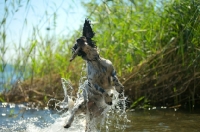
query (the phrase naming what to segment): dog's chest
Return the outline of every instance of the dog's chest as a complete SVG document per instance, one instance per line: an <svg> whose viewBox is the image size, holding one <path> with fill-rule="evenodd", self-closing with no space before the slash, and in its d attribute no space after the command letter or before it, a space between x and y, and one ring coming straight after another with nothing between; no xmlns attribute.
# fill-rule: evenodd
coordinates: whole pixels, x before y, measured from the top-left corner
<svg viewBox="0 0 200 132"><path fill-rule="evenodd" d="M100 62L99 62L93 61L95 62L91 62L87 63L87 69L88 77L88 81L91 83L96 84L104 88L105 89L109 86L111 85L111 76L110 78L111 71L109 67L110 66L108 66L104 64L104 65Z"/></svg>

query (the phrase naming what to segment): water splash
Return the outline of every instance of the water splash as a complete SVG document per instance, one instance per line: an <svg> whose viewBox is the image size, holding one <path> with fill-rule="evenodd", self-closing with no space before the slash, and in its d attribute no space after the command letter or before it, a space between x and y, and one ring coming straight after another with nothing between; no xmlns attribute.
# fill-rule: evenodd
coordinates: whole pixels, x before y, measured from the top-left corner
<svg viewBox="0 0 200 132"><path fill-rule="evenodd" d="M100 104L97 104L104 108L103 109L100 114L101 115L94 118L91 119L93 120L87 119L91 116L89 116L90 113L88 108L86 105L86 114L83 116L76 118L71 127L66 130L73 131L85 131L85 129L86 124L87 120L90 120L87 124L88 129L86 129L87 132L98 132L103 131L110 132L109 127L111 126L115 128L117 130L124 131L125 129L126 123L130 121L127 119L126 110L126 103L125 105L126 98L123 93L119 97L119 93L114 89L110 91L113 96L113 104L112 106L108 106L104 101L98 103ZM45 129L50 130L51 127L55 128L55 126L60 126L59 131L64 130L63 126L68 118L70 113L69 112L71 109L73 105L77 103L76 101L79 101L79 98L81 98L81 94L85 88L85 87L88 83L86 77L82 77L79 81L79 86L76 98L72 96L73 91L73 87L72 86L66 79L62 78L61 80L65 97L62 101L57 100L56 99L57 103L55 103L55 108L58 112L62 112L67 109L69 110L62 115L61 114L62 117L55 119L55 123L48 127L50 128L45 128ZM114 126L111 122L115 117L115 124ZM55 99L52 99L48 101L55 101ZM58 111L57 107L61 108ZM87 95L87 99L88 101L88 97ZM95 108L98 109L98 108L99 107Z"/></svg>
<svg viewBox="0 0 200 132"><path fill-rule="evenodd" d="M85 128L84 123L84 115L79 115L79 119L75 119L74 124L77 124L74 126L72 126L67 130L63 127L66 119L69 115L68 113L66 113L62 114L59 118L56 119L54 123L49 125L45 127L39 128L41 127L36 126L33 124L28 124L27 127L27 132L64 132L68 131L73 132L83 132L84 128Z"/></svg>
<svg viewBox="0 0 200 132"><path fill-rule="evenodd" d="M47 107L51 106L49 105L53 103L50 102L53 102L54 104L54 106L55 110L59 112L59 113L65 111L67 108L67 110L72 108L74 104L73 99L72 92L73 94L73 89L72 85L66 80L67 79L61 78L61 81L64 93L64 99L61 101L57 99L55 99L53 98L48 101L47 106Z"/></svg>
<svg viewBox="0 0 200 132"><path fill-rule="evenodd" d="M120 96L119 93L114 89L110 91L113 96L113 104L112 106L108 106L104 101L100 102L99 103L100 106L103 107L103 111L102 111L100 116L92 119L87 125L90 128L86 130L89 132L91 131L93 132L98 131L98 132L102 130L106 128L106 132L109 132L109 126L114 125L110 123L114 116L116 123L114 126L115 129L116 127L116 130L124 131L125 129L126 123L130 122L130 120L128 120L126 112L126 98L123 92ZM77 99L80 97L79 93L84 90L86 85L88 84L87 79L86 77L82 77L79 82L79 87L76 100ZM90 112L89 111L87 106L86 110L87 109L86 113L85 120L88 120ZM63 87L63 88L65 92L68 91L66 86ZM68 83L65 79L61 79L65 82L62 84L66 84ZM72 86L69 86L70 84L67 85L72 89L73 89ZM65 94L66 96L64 97L68 96L69 99L69 95ZM88 100L88 95L87 98ZM111 127L113 128L113 126Z"/></svg>

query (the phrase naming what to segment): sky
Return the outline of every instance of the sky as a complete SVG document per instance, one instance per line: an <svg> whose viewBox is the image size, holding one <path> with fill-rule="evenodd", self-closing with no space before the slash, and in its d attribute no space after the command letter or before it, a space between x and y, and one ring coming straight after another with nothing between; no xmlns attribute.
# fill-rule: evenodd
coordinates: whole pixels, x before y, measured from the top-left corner
<svg viewBox="0 0 200 132"><path fill-rule="evenodd" d="M27 3L28 0L0 0L0 23L4 17L5 17L6 12L5 11L5 7L7 7L9 11L8 17L6 19L6 32L7 36L6 45L8 48L7 55L6 53L6 58L8 61L10 57L14 55L16 50L16 46L23 45L21 46L26 46L25 40L26 42L27 38L30 38L33 30L33 27L37 25L38 28L43 35L47 32L46 28L50 28L50 31L55 28L54 33L58 35L66 36L67 37L72 32L78 29L83 23L86 16L86 12L85 8L81 5L81 0L30 0L28 4ZM54 21L53 13L56 12L56 21ZM0 27L0 31L2 32L2 27ZM20 5L18 2L21 1Z"/></svg>

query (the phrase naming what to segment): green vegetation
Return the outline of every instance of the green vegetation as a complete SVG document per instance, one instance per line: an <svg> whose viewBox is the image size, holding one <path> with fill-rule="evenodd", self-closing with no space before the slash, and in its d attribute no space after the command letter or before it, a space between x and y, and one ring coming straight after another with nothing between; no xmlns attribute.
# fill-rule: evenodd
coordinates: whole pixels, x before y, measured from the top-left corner
<svg viewBox="0 0 200 132"><path fill-rule="evenodd" d="M200 103L200 99L199 95L200 91L200 36L200 0L169 0L162 2L155 0L103 0L98 2L93 0L83 4L87 11L87 17L92 21L94 30L96 34L95 38L102 57L110 59L113 63L121 80L125 87L125 93L129 98L131 103L130 106L136 108L138 105L149 106L149 103L153 105L166 105L170 106L179 105L194 109ZM79 31L74 31L72 36L67 38L62 36L56 36L47 34L46 37L39 32L39 27L33 27L34 31L29 39L27 38L28 47L16 46L19 50L18 54L15 59L11 59L15 67L15 72L22 72L23 76L28 80L21 84L22 89L26 89L23 98L28 94L28 101L35 101L39 95L44 95L41 100L47 101L51 97L58 97L62 95L59 78L63 77L71 81L74 86L77 87L81 74L84 61L80 58L76 58L76 60L69 64L69 59L71 56L71 48L75 38L80 36L81 26ZM7 7L4 7L5 13L4 17L0 22L0 47L1 51L0 58L1 69L2 73L7 63L4 56L7 51L6 43L7 39L6 23L8 11ZM16 3L20 8L20 5L27 6L27 10L31 6L29 1L26 3ZM6 96L1 95L0 100L6 100ZM56 20L57 12L55 11L52 16ZM24 24L29 23L27 19ZM18 93L23 92L18 89ZM11 96L12 91L7 97Z"/></svg>

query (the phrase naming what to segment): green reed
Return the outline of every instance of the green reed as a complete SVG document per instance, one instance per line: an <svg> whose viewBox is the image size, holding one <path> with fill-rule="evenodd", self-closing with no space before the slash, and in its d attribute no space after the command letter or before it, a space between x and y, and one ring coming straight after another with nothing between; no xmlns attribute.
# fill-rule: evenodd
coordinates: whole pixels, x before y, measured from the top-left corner
<svg viewBox="0 0 200 132"><path fill-rule="evenodd" d="M188 0L182 1L176 0L172 1L160 2L156 0L126 0L108 0L96 2L95 0L91 0L90 2L82 2L83 5L87 11L87 17L91 20L96 36L94 38L100 51L100 55L111 60L116 68L118 75L122 78L129 74L134 74L136 73L131 73L135 67L157 53L171 46L176 46L178 50L168 61L178 60L182 67L183 68L193 68L184 74L187 76L192 75L196 76L199 71L199 65L198 61L200 57L199 53L200 33L200 25L199 27L200 13L199 9L200 3L196 0ZM15 47L16 55L9 60L5 60L5 55L9 48L6 44L8 40L6 27L9 26L9 22L14 14L19 11L21 6L26 6L26 15L33 7L30 0L28 1L18 0L20 1L9 1L4 8L4 15L0 24L0 60L1 72L3 72L5 67L8 63L12 63L16 67L14 72L19 72L26 79L31 79L33 83L34 78L45 78L47 80L47 84L54 85L52 81L54 77L54 74L59 74L63 77L71 80L73 84L76 84L80 78L82 69L82 64L84 61L78 56L74 62L68 63L71 56L71 48L74 43L75 38L81 37L82 25L79 30L72 32L70 37L68 37L56 34L56 21L59 16L58 11L59 7L54 7L54 12L50 14L46 10L37 25L33 25L32 30L33 31L28 38L25 38L26 46L22 45L23 32L27 27L30 22L25 16L23 23L23 28L18 42L12 42ZM198 82L194 82L194 87L191 88L187 98L192 99L192 104L195 105L195 94L197 90ZM48 24L49 19L53 20L53 27L47 27L46 32L41 32L41 27ZM149 70L155 69L159 63L159 65L163 65L157 60L152 60L153 64ZM145 95L141 95L138 92L137 97L139 102L141 98L148 99ZM171 89L176 95L178 87L172 85ZM180 101L177 94L174 100L176 104ZM159 71L154 72L156 78L159 78ZM165 57L164 53L161 57ZM11 6L13 8L7 8ZM167 70L163 68L162 70Z"/></svg>

